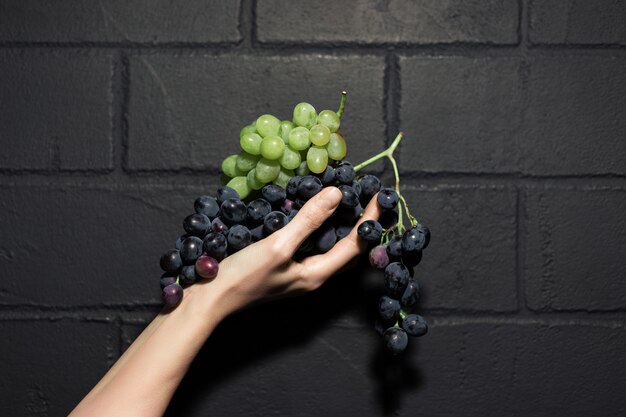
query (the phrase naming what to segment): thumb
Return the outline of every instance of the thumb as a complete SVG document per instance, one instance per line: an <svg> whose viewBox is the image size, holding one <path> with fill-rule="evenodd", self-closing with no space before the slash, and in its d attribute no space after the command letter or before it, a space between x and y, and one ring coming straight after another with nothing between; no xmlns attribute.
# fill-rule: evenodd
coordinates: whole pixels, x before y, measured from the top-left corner
<svg viewBox="0 0 626 417"><path fill-rule="evenodd" d="M275 233L277 241L281 247L287 249L291 255L295 252L308 236L320 227L334 212L338 206L342 198L342 192L336 187L326 187L311 199L300 209L295 217L284 227Z"/></svg>

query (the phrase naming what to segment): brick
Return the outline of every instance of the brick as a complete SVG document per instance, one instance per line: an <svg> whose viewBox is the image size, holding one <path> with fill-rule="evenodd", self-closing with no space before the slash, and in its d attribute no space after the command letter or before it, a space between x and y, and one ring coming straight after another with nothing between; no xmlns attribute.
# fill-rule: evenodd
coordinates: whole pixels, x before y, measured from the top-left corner
<svg viewBox="0 0 626 417"><path fill-rule="evenodd" d="M147 0L129 2L121 0L111 0L94 4L73 0L55 3L39 0L7 0L0 7L0 41L19 42L134 42L149 43L172 42L235 42L241 39L238 28L239 2L205 1L188 1L183 8L174 3L161 0L156 2Z"/></svg>
<svg viewBox="0 0 626 417"><path fill-rule="evenodd" d="M438 172L507 172L516 171L519 138L521 94L519 75L520 60L508 58L438 58L402 57L400 61L402 93L400 116L402 129L405 133L399 154L401 171Z"/></svg>
<svg viewBox="0 0 626 417"><path fill-rule="evenodd" d="M302 101L309 101L319 110L326 108L337 109L341 90L349 91L347 108L341 130L348 140L349 160L361 161L383 149L385 126L383 118L383 58L357 56L303 55L272 57L224 55L216 56L180 56L160 55L132 57L130 70L131 86L128 120L129 126L128 168L132 170L162 170L219 168L224 157L240 150L238 135L240 129L264 113L271 113L283 118L291 119L294 105Z"/></svg>
<svg viewBox="0 0 626 417"><path fill-rule="evenodd" d="M540 44L597 44L626 45L626 6L623 2L610 0L583 1L575 0L546 0L536 1L532 0L530 4L530 38L533 43Z"/></svg>
<svg viewBox="0 0 626 417"><path fill-rule="evenodd" d="M527 247L525 263L525 276L528 307L535 310L610 310L626 308L626 301L623 296L626 291L626 283L623 278L626 271L623 260L626 249L626 221L623 216L626 211L626 193L623 189L618 191L588 190L540 190L530 189L527 198Z"/></svg>
<svg viewBox="0 0 626 417"><path fill-rule="evenodd" d="M16 51L6 50L0 52L0 71L2 78L0 85L0 139L3 144L3 150L0 154L0 169L37 170L57 168L64 170L99 170L112 168L112 64L110 55L101 53L53 52L42 50Z"/></svg>
<svg viewBox="0 0 626 417"><path fill-rule="evenodd" d="M547 415L590 416L602 408L602 415L617 417L626 412L626 401L620 393L625 381L623 348L626 342L626 332L623 326L598 327L582 323L561 324L511 320L482 322L469 320L432 319L428 335L412 341L406 354L394 360L380 352L381 341L372 329L318 326L302 326L301 316L284 317L277 322L256 320L258 310L244 313L219 327L191 366L166 415L188 414L190 402L196 415L296 415L303 416L336 415L378 416L384 414L413 415L417 409L423 415L434 416L469 415L494 416ZM254 340L254 349L250 349L250 340ZM207 368L212 374L207 379Z"/></svg>
<svg viewBox="0 0 626 417"><path fill-rule="evenodd" d="M0 263L5 275L0 285L0 304L90 305L144 303L160 303L160 290L158 280L162 273L159 266L159 259L162 253L174 247L175 240L183 233L182 219L193 211L193 202L198 195L215 192L216 186L209 183L202 186L173 188L168 186L136 187L103 186L99 187L42 186L0 187L0 216L3 220L0 226L1 235L12 237L2 244Z"/></svg>
<svg viewBox="0 0 626 417"><path fill-rule="evenodd" d="M0 405L0 414L5 416L66 415L75 407L107 371L111 352L117 350L117 331L112 324L66 321L0 321L0 328L3 335L7 335L8 339L0 345L0 353L4 359L0 367L2 378L0 385L4 400Z"/></svg>
<svg viewBox="0 0 626 417"><path fill-rule="evenodd" d="M574 56L570 57L546 57L536 58L531 61L527 104L525 110L524 145L522 149L522 169L530 174L547 175L626 174L626 164L623 157L626 153L626 143L623 139L626 128L626 59L606 56Z"/></svg>
<svg viewBox="0 0 626 417"><path fill-rule="evenodd" d="M516 191L504 188L485 189L477 188L430 188L403 191L413 215L430 228L432 235L431 243L424 252L422 262L416 267L415 278L421 283L423 295L421 305L427 308L439 308L473 310L508 311L517 309L516 278Z"/></svg>
<svg viewBox="0 0 626 417"><path fill-rule="evenodd" d="M257 3L257 37L262 42L293 42L302 43L349 42L370 44L387 43L409 43L424 44L460 42L514 44L518 42L518 4L516 0L494 1L446 1L424 0L409 2L381 2L373 0L360 0L351 2L349 8L342 3L329 0L313 2L282 0L265 0Z"/></svg>

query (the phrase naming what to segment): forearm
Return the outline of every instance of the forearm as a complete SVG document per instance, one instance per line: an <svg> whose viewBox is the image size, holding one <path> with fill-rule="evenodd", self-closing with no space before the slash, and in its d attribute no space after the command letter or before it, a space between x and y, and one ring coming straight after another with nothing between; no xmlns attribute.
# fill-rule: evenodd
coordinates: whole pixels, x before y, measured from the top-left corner
<svg viewBox="0 0 626 417"><path fill-rule="evenodd" d="M159 416L163 414L175 391L197 353L225 313L218 308L218 291L213 291L210 284L196 285L193 291L187 291L180 305L171 311L160 313L135 341L105 376L72 412L71 416L123 415L128 416Z"/></svg>

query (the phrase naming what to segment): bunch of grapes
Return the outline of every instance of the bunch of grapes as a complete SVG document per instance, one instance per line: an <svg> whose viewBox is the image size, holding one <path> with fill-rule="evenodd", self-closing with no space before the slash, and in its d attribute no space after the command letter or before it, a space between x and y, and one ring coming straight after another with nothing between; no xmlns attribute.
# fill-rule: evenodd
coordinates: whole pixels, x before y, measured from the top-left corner
<svg viewBox="0 0 626 417"><path fill-rule="evenodd" d="M397 208L397 222L385 230L379 222L370 220L360 223L357 236L373 246L369 255L371 265L384 271L384 285L388 294L381 298L379 306L380 319L376 326L384 337L389 350L396 354L407 348L407 335L420 336L427 332L427 324L421 316L409 313L419 299L419 287L413 276L413 269L421 259L422 251L428 244L431 232L411 215L399 189L399 180L393 152L402 138L401 133L388 149L356 166L344 159L347 152L346 142L338 130L345 103L344 91L338 111L324 110L318 114L310 103L300 103L295 106L292 121L282 120L267 114L261 116L252 124L243 128L240 133L241 153L226 157L222 164L225 185L218 188L215 196L206 195L198 197L194 203L194 212L183 219L184 234L177 239L174 247L161 256L160 265L165 272L160 281L164 303L174 308L183 298L183 288L201 280L210 280L217 276L220 260L283 228L307 201L328 186L336 186L342 191L342 199L336 212L298 248L296 256L304 257L327 252L353 229L363 212L363 208L376 194L379 207L392 213ZM357 175L359 170L385 156L390 160L396 174L396 189L382 188L380 179L373 175ZM405 231L402 220L403 206L412 227Z"/></svg>

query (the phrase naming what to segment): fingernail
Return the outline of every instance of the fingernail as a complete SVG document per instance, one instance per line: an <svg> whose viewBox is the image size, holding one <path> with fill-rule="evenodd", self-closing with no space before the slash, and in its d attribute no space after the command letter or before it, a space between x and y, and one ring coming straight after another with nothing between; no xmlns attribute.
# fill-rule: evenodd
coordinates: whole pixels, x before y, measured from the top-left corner
<svg viewBox="0 0 626 417"><path fill-rule="evenodd" d="M339 203L341 201L342 195L341 191L336 187L328 187L321 199L320 204L326 209L331 210L335 208Z"/></svg>

